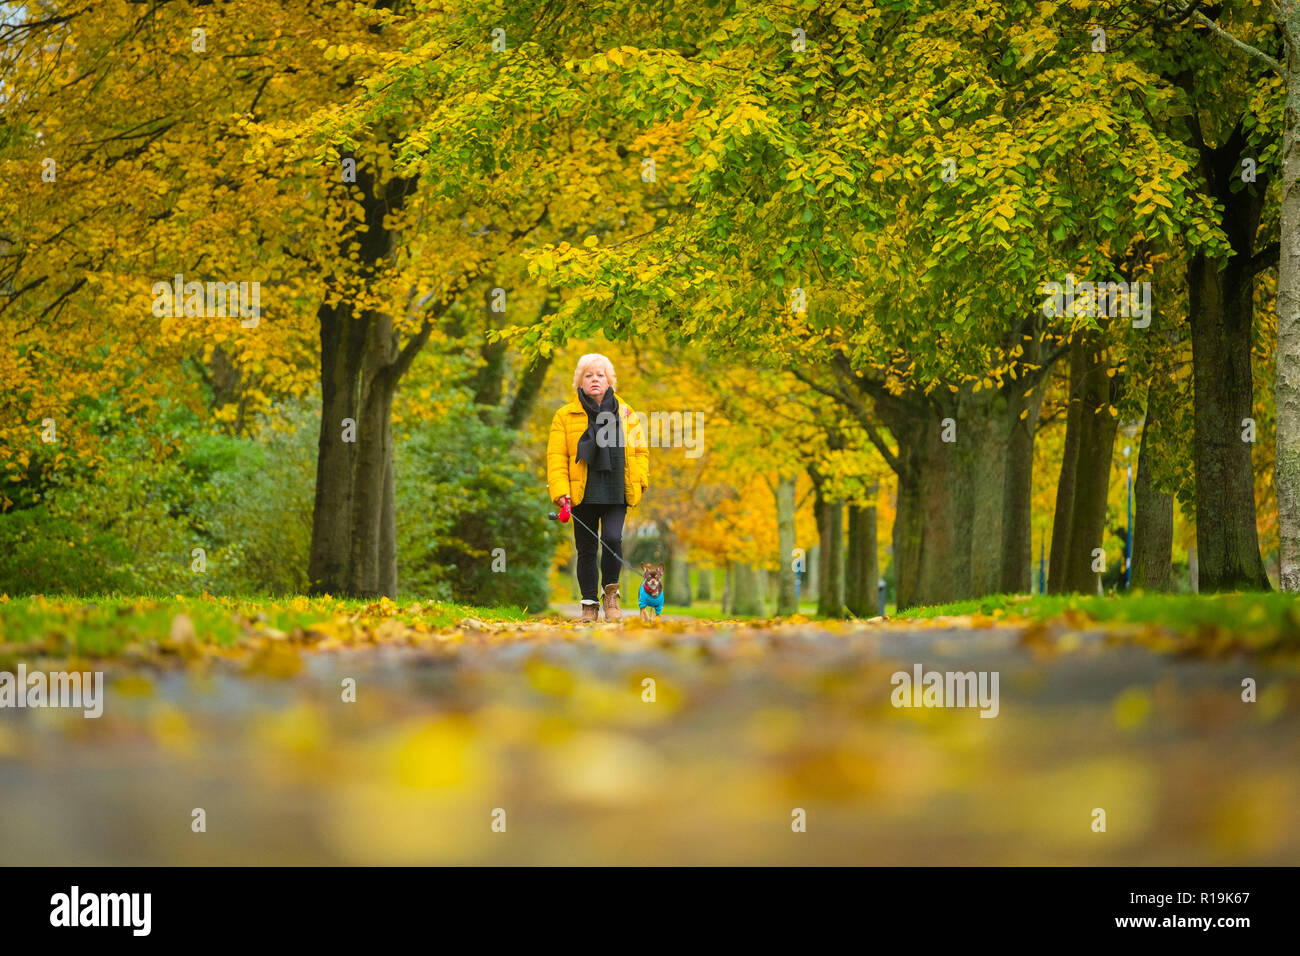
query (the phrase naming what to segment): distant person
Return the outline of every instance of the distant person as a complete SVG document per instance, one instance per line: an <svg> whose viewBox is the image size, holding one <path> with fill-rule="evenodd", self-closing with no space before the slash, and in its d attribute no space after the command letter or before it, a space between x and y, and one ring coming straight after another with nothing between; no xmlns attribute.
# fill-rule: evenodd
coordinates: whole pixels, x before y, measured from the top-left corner
<svg viewBox="0 0 1300 956"><path fill-rule="evenodd" d="M621 620L619 581L622 564L622 532L627 509L637 505L648 487L649 453L642 423L631 408L616 396L617 377L609 358L595 353L581 356L574 375L575 400L561 407L553 418L547 448L548 491L552 500L562 508L567 498L573 513L578 579L581 596L581 621L597 621L602 604L606 621ZM603 550L598 572L597 549L599 540Z"/></svg>

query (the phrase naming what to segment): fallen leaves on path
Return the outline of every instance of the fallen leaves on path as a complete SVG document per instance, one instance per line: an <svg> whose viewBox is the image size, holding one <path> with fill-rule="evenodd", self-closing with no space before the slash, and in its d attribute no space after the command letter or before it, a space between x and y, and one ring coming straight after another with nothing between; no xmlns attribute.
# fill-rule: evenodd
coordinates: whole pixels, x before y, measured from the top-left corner
<svg viewBox="0 0 1300 956"><path fill-rule="evenodd" d="M1290 662L1239 654L1223 635L1172 635L1144 625L1102 626L1085 617L1036 622L1006 614L899 621L670 621L585 624L552 616L500 621L421 604L377 601L293 621L271 608L179 606L164 620L158 606L115 655L75 657L108 671L113 704L98 721L53 711L0 714L0 758L24 768L0 794L0 840L14 861L59 845L63 861L86 860L87 848L135 855L126 862L426 863L431 862L692 862L987 863L1282 862L1300 857L1300 833L1284 809L1300 800L1300 779L1293 760L1300 683ZM1000 712L992 721L970 708L898 708L891 703L892 676L917 664L930 668L995 670L1002 675ZM192 839L188 812L200 804L210 810L210 833ZM1258 702L1241 702L1241 675L1259 678ZM1110 815L1106 835L1089 827L1096 806ZM52 638L40 661L58 661L66 640ZM790 829L796 809L809 815L806 834ZM1187 655L1193 640L1205 643L1204 656ZM492 829L499 810L507 829Z"/></svg>

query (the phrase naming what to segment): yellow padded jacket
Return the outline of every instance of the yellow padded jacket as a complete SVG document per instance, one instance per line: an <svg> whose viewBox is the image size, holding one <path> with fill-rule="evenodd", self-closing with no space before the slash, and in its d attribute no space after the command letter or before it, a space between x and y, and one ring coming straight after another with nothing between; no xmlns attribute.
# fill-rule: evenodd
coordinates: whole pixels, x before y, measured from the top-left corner
<svg viewBox="0 0 1300 956"><path fill-rule="evenodd" d="M547 445L547 467L548 489L551 500L556 503L567 493L574 505L582 503L587 481L587 463L576 459L578 440L588 427L587 414L577 399L558 409L553 419ZM628 405L620 400L618 406L622 433L625 437L625 495L629 507L637 506L648 486L649 468L649 448L642 421Z"/></svg>

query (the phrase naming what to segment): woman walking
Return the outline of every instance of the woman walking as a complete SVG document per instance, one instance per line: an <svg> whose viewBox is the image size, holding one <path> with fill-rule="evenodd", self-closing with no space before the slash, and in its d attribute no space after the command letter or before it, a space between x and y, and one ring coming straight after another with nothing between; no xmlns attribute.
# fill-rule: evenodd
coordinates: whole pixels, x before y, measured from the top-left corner
<svg viewBox="0 0 1300 956"><path fill-rule="evenodd" d="M574 377L576 399L557 410L552 423L547 448L548 491L553 502L561 506L568 497L575 518L574 529L582 621L596 621L602 603L606 621L621 620L619 582L622 554L622 531L627 509L638 504L648 486L649 453L642 427L633 410L616 396L616 375L609 358L599 354L586 354L579 360ZM598 570L597 544L604 548Z"/></svg>

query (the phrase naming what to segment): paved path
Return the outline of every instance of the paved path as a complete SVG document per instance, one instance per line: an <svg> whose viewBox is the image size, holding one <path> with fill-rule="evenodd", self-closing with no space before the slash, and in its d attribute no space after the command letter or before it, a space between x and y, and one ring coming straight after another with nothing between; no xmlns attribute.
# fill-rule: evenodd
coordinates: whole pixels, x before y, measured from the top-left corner
<svg viewBox="0 0 1300 956"><path fill-rule="evenodd" d="M468 629L424 645L294 652L250 670L214 664L199 671L114 671L103 717L94 721L54 710L0 710L0 864L395 864L399 863L1300 864L1300 678L1294 668L1247 659L1179 659L1145 648L1131 635L932 627L718 626L672 623ZM997 717L983 718L978 708L893 707L896 674L922 670L998 673ZM1241 702L1242 678L1258 681L1258 702ZM206 833L191 829L194 809L204 810ZM356 681L356 702L342 701L346 678ZM1105 833L1092 829L1099 809L1106 811ZM806 832L791 830L802 810Z"/></svg>
<svg viewBox="0 0 1300 956"><path fill-rule="evenodd" d="M577 620L580 615L580 606L578 602L553 605L552 610L556 616L569 620ZM640 617L634 594L632 601L624 600L622 609L625 619ZM689 622L699 620L686 615L660 614L657 620L666 621ZM603 623L604 618L602 613L600 619Z"/></svg>

